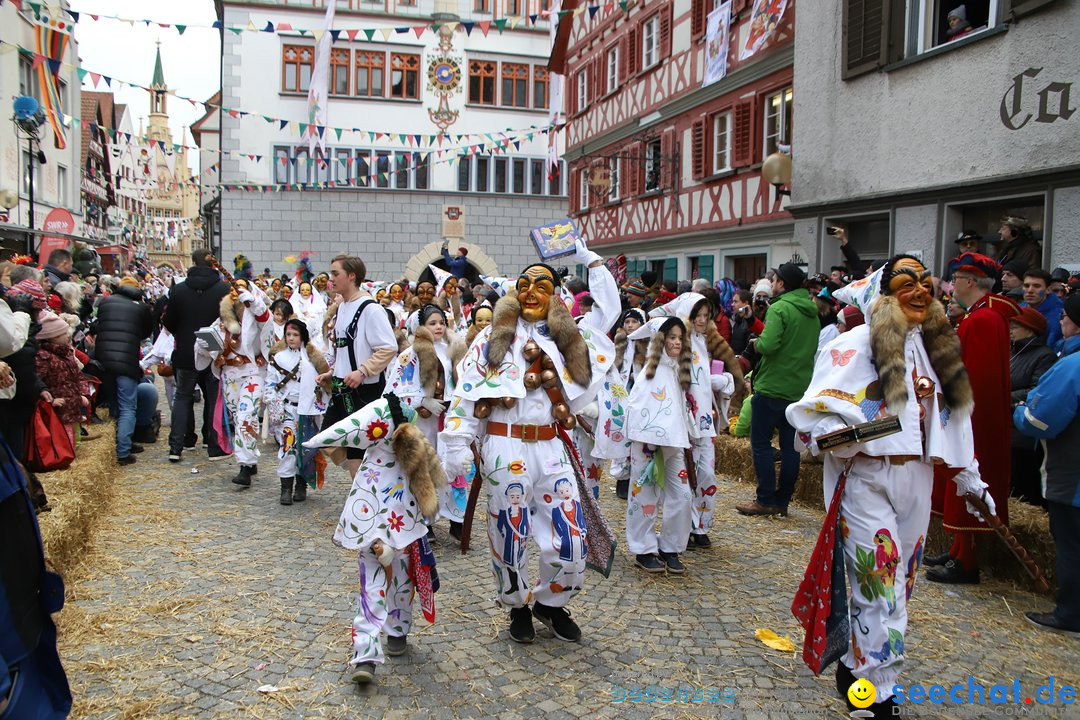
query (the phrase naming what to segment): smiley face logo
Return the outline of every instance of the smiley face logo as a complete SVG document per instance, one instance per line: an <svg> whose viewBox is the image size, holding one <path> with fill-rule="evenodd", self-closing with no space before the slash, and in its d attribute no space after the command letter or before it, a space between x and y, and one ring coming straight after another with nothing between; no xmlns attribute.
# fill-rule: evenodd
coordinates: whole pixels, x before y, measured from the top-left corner
<svg viewBox="0 0 1080 720"><path fill-rule="evenodd" d="M849 688L847 693L848 701L856 708L863 709L871 706L876 698L876 688L872 683L865 679L859 678Z"/></svg>

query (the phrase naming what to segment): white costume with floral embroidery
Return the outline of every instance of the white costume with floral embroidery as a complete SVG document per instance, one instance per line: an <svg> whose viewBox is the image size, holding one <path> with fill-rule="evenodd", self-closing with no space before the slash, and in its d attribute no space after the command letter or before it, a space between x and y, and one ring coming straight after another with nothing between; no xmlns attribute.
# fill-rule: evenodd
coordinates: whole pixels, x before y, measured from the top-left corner
<svg viewBox="0 0 1080 720"><path fill-rule="evenodd" d="M436 354L442 367L444 387L443 398L428 399L420 381L420 357L410 346L392 360L387 370L388 392L392 392L416 411L423 405L431 411L431 416L427 418L418 416L415 421L433 447L438 448L438 436L445 410L442 403L450 398L453 390L453 369L449 353L449 345L444 339L434 342ZM468 488L473 476L473 472L451 478L439 493L440 516L454 522L462 522L468 500Z"/></svg>
<svg viewBox="0 0 1080 720"><path fill-rule="evenodd" d="M353 656L350 664L385 662L379 634L383 631L398 637L407 635L411 627L414 588L409 573L408 546L426 536L427 526L392 448L392 436L395 427L386 398L380 398L315 436L304 447L352 447L366 450L363 462L356 474L333 536L333 543L358 552L359 590L358 609L353 621ZM377 555L378 540L391 555L385 567ZM402 408L407 418L412 418L413 411L402 403Z"/></svg>
<svg viewBox="0 0 1080 720"><path fill-rule="evenodd" d="M317 425L326 408L328 399L325 393L316 383L317 371L308 356L306 349L296 350L285 347L272 355L273 362L268 364L266 371L264 402L270 409L271 429L279 445L277 475L283 479L298 476L299 467L298 458L299 452L298 443L303 442L299 430L300 419L303 415ZM274 361L286 373L290 373L299 366L299 372L279 389L277 385L286 378L274 365Z"/></svg>
<svg viewBox="0 0 1080 720"><path fill-rule="evenodd" d="M604 333L618 318L620 308L617 287L606 267L589 268L589 285L597 306L579 325L593 372L588 388L574 383L565 367L561 352L549 335L546 321L533 323L519 317L513 341L500 366L487 373L486 353L491 327L485 328L476 338L462 362L459 379L440 439L441 452L459 451L475 440L481 442L480 453L487 494L488 530L496 588L496 602L502 607L522 607L534 600L550 607L563 607L583 587L587 531L582 518L573 466L560 439L532 442L484 434L487 421L518 425L552 425L552 403L543 389L526 390L523 371L531 365L524 358L523 347L531 339L548 355L562 381L565 400L576 415L593 401L614 359L614 345ZM473 417L476 400L512 397L518 401L509 409L494 401L486 421ZM528 537L535 538L540 554L538 583L530 586ZM526 507L528 521L522 525L518 508Z"/></svg>
<svg viewBox="0 0 1080 720"><path fill-rule="evenodd" d="M644 368L637 375L627 403L627 434L632 442L631 449L630 489L626 513L626 532L629 552L633 554L680 553L686 550L691 527L691 494L685 462L685 449L691 446L692 432L696 430L692 421L693 415L678 381L678 359L665 354L661 354L654 377L649 379ZM650 461L663 463L662 479L653 477L646 471ZM661 533L658 537L654 530L661 504L664 509Z"/></svg>
<svg viewBox="0 0 1080 720"><path fill-rule="evenodd" d="M833 430L899 414L902 432L833 450L825 456L825 505L829 504L842 472L848 471L840 508L840 532L843 540L849 591L850 647L841 660L857 677L868 679L878 690L878 703L891 696L904 660L907 607L922 557L929 515L934 463L942 463L952 468L963 468L961 475L978 473L969 412L954 413L945 407L940 383L924 346L922 331L917 327L908 331L904 343L905 376L908 383L908 402L900 409L886 407L873 359L868 324L844 333L821 349L815 364L814 375L802 399L788 406L786 417L798 433L797 447L805 443L817 454L816 438ZM935 389L921 402L916 398L915 378L927 378Z"/></svg>

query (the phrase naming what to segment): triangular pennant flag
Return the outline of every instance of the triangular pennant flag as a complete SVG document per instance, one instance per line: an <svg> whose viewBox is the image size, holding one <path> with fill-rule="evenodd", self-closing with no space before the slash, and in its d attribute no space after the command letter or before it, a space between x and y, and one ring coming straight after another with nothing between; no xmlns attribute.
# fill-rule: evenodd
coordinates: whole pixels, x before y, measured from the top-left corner
<svg viewBox="0 0 1080 720"><path fill-rule="evenodd" d="M590 19L594 18L596 14L599 10L599 6L594 5L587 8L589 13Z"/></svg>
<svg viewBox="0 0 1080 720"><path fill-rule="evenodd" d="M375 28L364 28L363 31L368 41L372 41L375 34L376 30ZM384 38L385 40L385 35Z"/></svg>
<svg viewBox="0 0 1080 720"><path fill-rule="evenodd" d="M483 33L486 38L490 29L491 21L485 20L477 23L477 25Z"/></svg>
<svg viewBox="0 0 1080 720"><path fill-rule="evenodd" d="M211 27L216 29L220 29L222 26L222 22L218 20L216 20L212 23Z"/></svg>
<svg viewBox="0 0 1080 720"><path fill-rule="evenodd" d="M183 35L187 28L187 25L178 24L174 26L177 30L179 35Z"/></svg>
<svg viewBox="0 0 1080 720"><path fill-rule="evenodd" d="M275 32L274 24L270 21L267 21L267 25L263 28L263 32L271 33Z"/></svg>
<svg viewBox="0 0 1080 720"><path fill-rule="evenodd" d="M426 26L417 26L412 28L418 39L422 36L425 30L427 29Z"/></svg>
<svg viewBox="0 0 1080 720"><path fill-rule="evenodd" d="M75 11L67 10L65 11L72 17L74 22L78 24L79 18L79 13Z"/></svg>
<svg viewBox="0 0 1080 720"><path fill-rule="evenodd" d="M278 23L277 28L278 31L289 31L294 30L290 23L284 22L280 22L282 23Z"/></svg>
<svg viewBox="0 0 1080 720"><path fill-rule="evenodd" d="M333 29L329 31L333 42L337 42L342 31Z"/></svg>
<svg viewBox="0 0 1080 720"><path fill-rule="evenodd" d="M258 31L258 29L254 24L250 19L246 29L252 32L254 32Z"/></svg>
<svg viewBox="0 0 1080 720"><path fill-rule="evenodd" d="M629 12L629 0L621 0L619 3L619 7L625 12Z"/></svg>
<svg viewBox="0 0 1080 720"><path fill-rule="evenodd" d="M358 29L350 29L345 31L350 41L351 42L355 42L357 34L361 31ZM369 39L370 41L370 36Z"/></svg>
<svg viewBox="0 0 1080 720"><path fill-rule="evenodd" d="M289 121L285 120L278 120L279 126L279 130L285 130L289 123Z"/></svg>
<svg viewBox="0 0 1080 720"><path fill-rule="evenodd" d="M88 73L88 71L82 68L77 68L77 72L80 83L82 83Z"/></svg>
<svg viewBox="0 0 1080 720"><path fill-rule="evenodd" d="M391 28L379 28L379 31L382 36L384 40L388 40L391 35L394 34L395 30Z"/></svg>
<svg viewBox="0 0 1080 720"><path fill-rule="evenodd" d="M321 39L324 34L325 35L326 30L313 30L313 36L317 44Z"/></svg>
<svg viewBox="0 0 1080 720"><path fill-rule="evenodd" d="M496 27L501 34L505 29L507 24L507 18L501 18L492 22Z"/></svg>
<svg viewBox="0 0 1080 720"><path fill-rule="evenodd" d="M239 36L240 35L244 32L245 28L241 27L230 27L229 30L233 32L235 34Z"/></svg>
<svg viewBox="0 0 1080 720"><path fill-rule="evenodd" d="M112 79L108 76L102 76L107 86L111 88Z"/></svg>
<svg viewBox="0 0 1080 720"><path fill-rule="evenodd" d="M531 14L533 15L529 15L529 20L534 26L536 23L538 18L538 14Z"/></svg>
<svg viewBox="0 0 1080 720"><path fill-rule="evenodd" d="M467 22L463 21L461 24L465 30L468 37L471 33L475 24L474 22Z"/></svg>
<svg viewBox="0 0 1080 720"><path fill-rule="evenodd" d="M337 140L340 141L341 139L342 134L343 130L342 128L334 128L335 132L336 132Z"/></svg>

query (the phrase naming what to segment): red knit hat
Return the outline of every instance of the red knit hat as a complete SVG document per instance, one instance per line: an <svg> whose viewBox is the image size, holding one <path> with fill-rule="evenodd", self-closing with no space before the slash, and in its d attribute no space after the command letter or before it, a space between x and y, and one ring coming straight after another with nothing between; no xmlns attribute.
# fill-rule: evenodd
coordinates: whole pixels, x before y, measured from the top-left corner
<svg viewBox="0 0 1080 720"><path fill-rule="evenodd" d="M862 312L855 305L847 305L841 312L842 320L846 328L850 330L861 325L865 324L865 318Z"/></svg>
<svg viewBox="0 0 1080 720"><path fill-rule="evenodd" d="M1046 335L1047 331L1047 322L1045 317L1035 308L1029 306L1023 308L1019 314L1010 318L1009 321L1026 328L1038 335Z"/></svg>

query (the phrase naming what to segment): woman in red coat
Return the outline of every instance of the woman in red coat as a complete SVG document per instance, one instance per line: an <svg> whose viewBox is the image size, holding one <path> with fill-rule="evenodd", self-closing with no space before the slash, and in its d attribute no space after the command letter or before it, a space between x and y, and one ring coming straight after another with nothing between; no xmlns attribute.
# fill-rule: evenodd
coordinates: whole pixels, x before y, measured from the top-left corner
<svg viewBox="0 0 1080 720"><path fill-rule="evenodd" d="M38 348L35 360L38 375L47 386L52 398L52 404L59 418L66 428L73 447L75 447L75 429L89 403L89 384L83 376L70 343L71 328L65 320L50 312L42 312L39 318L40 328L37 334Z"/></svg>

